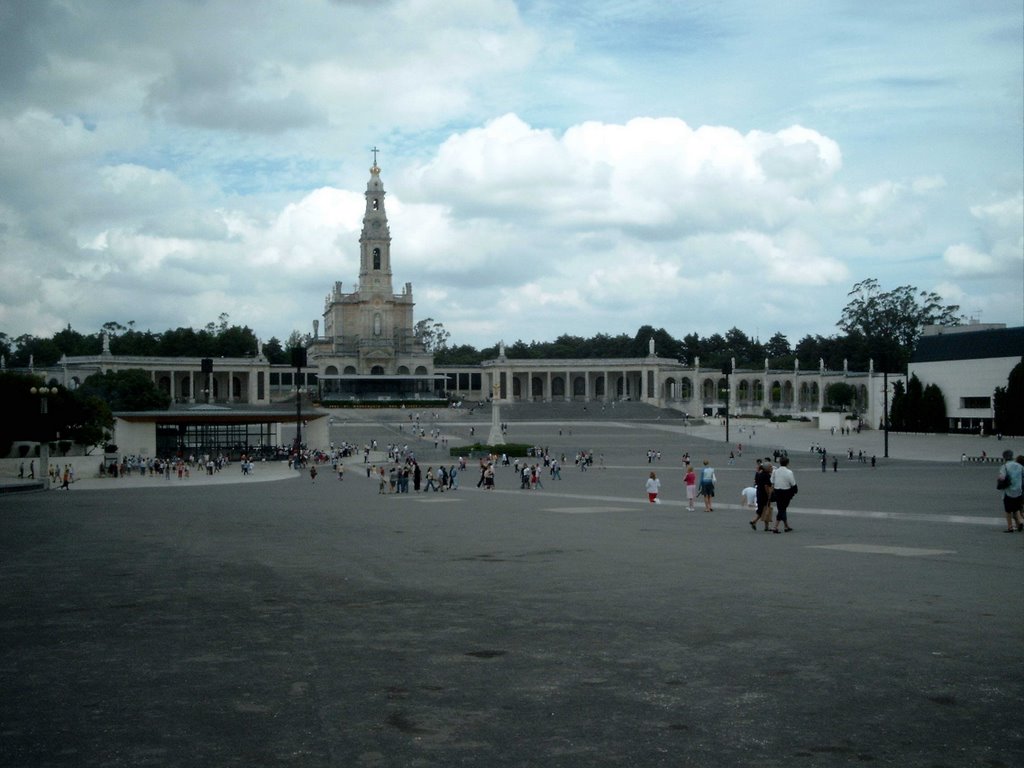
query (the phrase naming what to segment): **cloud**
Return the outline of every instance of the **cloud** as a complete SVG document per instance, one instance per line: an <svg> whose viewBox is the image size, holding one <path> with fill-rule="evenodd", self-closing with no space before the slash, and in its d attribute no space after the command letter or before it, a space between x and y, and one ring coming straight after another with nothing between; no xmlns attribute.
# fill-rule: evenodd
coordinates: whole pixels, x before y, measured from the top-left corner
<svg viewBox="0 0 1024 768"><path fill-rule="evenodd" d="M757 131L744 135L729 127L703 126L694 130L679 118L637 118L620 125L590 122L568 128L560 138L549 130L532 128L516 115L507 114L480 127L451 136L440 147L435 157L415 170L411 179L416 195L448 201L458 215L499 216L511 210L547 219L557 216L571 217L581 226L628 227L656 238L671 234L728 229L740 223L774 228L782 226L812 206L815 195L841 169L841 154L835 141L797 125L773 134Z"/></svg>
<svg viewBox="0 0 1024 768"><path fill-rule="evenodd" d="M951 245L945 249L942 259L944 263L954 275L966 278L997 276L1020 279L1021 268L1024 261L1024 194L1019 194L988 204L971 206L970 213L978 222L979 242L977 246L962 242Z"/></svg>

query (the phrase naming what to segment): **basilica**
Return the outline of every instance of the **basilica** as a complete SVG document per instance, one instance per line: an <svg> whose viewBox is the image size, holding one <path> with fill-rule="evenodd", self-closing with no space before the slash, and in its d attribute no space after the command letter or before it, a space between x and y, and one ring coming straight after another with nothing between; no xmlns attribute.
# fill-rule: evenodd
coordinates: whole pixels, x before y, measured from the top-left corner
<svg viewBox="0 0 1024 768"><path fill-rule="evenodd" d="M322 337L318 323L314 323L314 336L308 346L308 360L318 372L318 397L324 404L382 398L411 399L435 396L443 391L445 376L435 377L432 355L426 352L415 332L412 285L406 281L400 294L394 293L391 260L391 238L385 206L385 193L376 161L365 192L365 208L360 239L360 264L359 281L354 291L345 293L341 281L336 282L325 301Z"/></svg>

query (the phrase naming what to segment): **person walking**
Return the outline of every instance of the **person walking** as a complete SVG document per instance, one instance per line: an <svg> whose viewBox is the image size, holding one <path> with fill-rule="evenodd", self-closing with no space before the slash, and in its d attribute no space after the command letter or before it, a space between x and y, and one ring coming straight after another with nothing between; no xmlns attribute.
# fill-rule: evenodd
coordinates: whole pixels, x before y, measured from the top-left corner
<svg viewBox="0 0 1024 768"><path fill-rule="evenodd" d="M792 498L796 495L798 489L794 473L789 468L789 459L786 455L780 459L780 466L771 473L772 498L776 505L776 520L772 531L777 534L781 532L778 525L782 523L785 532L790 532L794 529L789 526L787 511Z"/></svg>
<svg viewBox="0 0 1024 768"><path fill-rule="evenodd" d="M710 466L709 460L704 458L699 483L698 493L704 498L705 512L713 512L712 501L715 495L715 488L717 483L717 479L714 468Z"/></svg>
<svg viewBox="0 0 1024 768"><path fill-rule="evenodd" d="M773 514L772 507L772 489L771 479L773 467L771 460L767 458L758 462L754 480L756 511L755 517L750 523L752 529L756 530L758 521L763 523L765 532L769 532Z"/></svg>
<svg viewBox="0 0 1024 768"><path fill-rule="evenodd" d="M1022 491L1022 480L1024 480L1024 456L1018 456L1014 461L1013 452L1009 449L1002 452L1004 463L1000 469L997 478L997 489L1003 490L1003 506L1007 522L1007 528L1005 532L1024 531L1024 512L1021 507L1024 502L1024 491Z"/></svg>
<svg viewBox="0 0 1024 768"><path fill-rule="evenodd" d="M654 471L651 471L646 482L646 490L648 497L650 503L659 503L658 496L660 489L660 480L658 480Z"/></svg>
<svg viewBox="0 0 1024 768"><path fill-rule="evenodd" d="M695 511L696 485L697 481L696 474L692 465L687 463L684 478L684 482L686 490L686 495L688 507L688 511L692 512Z"/></svg>

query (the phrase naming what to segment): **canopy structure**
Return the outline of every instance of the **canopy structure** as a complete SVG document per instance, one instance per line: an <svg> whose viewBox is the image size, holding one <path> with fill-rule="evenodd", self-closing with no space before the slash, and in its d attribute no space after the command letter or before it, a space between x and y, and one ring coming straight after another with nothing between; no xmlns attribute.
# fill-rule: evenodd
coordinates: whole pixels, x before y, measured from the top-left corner
<svg viewBox="0 0 1024 768"><path fill-rule="evenodd" d="M318 392L320 401L324 403L353 401L360 402L378 402L392 400L432 400L444 398L447 377L443 374L372 375L344 374L327 375L321 374L318 378Z"/></svg>

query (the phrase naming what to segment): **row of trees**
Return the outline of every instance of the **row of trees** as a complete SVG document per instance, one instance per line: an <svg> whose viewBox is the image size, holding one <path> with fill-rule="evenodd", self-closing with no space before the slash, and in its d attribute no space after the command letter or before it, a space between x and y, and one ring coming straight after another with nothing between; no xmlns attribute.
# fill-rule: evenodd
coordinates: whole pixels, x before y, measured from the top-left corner
<svg viewBox="0 0 1024 768"><path fill-rule="evenodd" d="M925 325L958 325L962 320L958 305L945 305L939 295L907 285L886 292L875 278L854 284L837 325L843 333L830 336L806 335L793 346L783 333L777 331L764 343L735 327L706 337L691 333L678 340L664 329L644 325L633 336L599 334L589 338L562 334L553 342L516 342L506 347L507 357L518 358L636 357L647 355L648 340L654 337L657 354L691 363L699 357L702 365L718 367L733 357L740 367L761 367L766 359L772 368L790 368L798 360L802 368L817 368L821 360L829 370L841 370L845 361L851 369L866 370L873 359L877 370L904 371ZM468 345L449 347L443 342L433 348L438 364L473 364L497 355L496 346L478 350Z"/></svg>
<svg viewBox="0 0 1024 768"><path fill-rule="evenodd" d="M102 352L104 334L108 338L111 354L162 357L188 356L193 357L251 357L256 355L259 343L252 329L247 326L229 325L227 314L221 314L218 323L211 322L201 329L181 327L160 332L138 330L132 320L125 325L115 321L104 323L96 333L84 334L74 330L69 325L49 338L35 337L27 334L12 338L0 331L0 354L4 354L8 367L29 367L30 360L37 366L55 365L63 355L74 356L98 355ZM287 363L290 359L291 349L305 346L306 338L295 330L284 344L275 337L263 344L264 355L273 363Z"/></svg>
<svg viewBox="0 0 1024 768"><path fill-rule="evenodd" d="M890 405L890 427L896 431L917 432L930 432L943 433L948 431L947 411L944 397L940 388L935 383L924 386L915 374L910 377L905 388L902 381L898 381L894 384L892 401Z"/></svg>
<svg viewBox="0 0 1024 768"><path fill-rule="evenodd" d="M703 365L719 367L732 357L741 367L761 367L767 358L772 368L790 368L798 359L802 368L817 368L821 359L832 370L840 370L846 360L852 369L865 370L871 360L892 372L904 371L924 324L956 325L961 321L958 305L943 305L941 297L906 285L884 292L877 280L867 279L854 285L837 325L842 332L832 336L806 335L793 346L785 335L777 331L764 343L736 328L704 337L692 332L678 340L663 328L644 325L634 334L599 334L588 338L565 334L549 342L517 340L505 348L511 358L585 358L638 357L647 355L649 339L654 338L657 354L691 363L699 357ZM11 367L28 367L30 356L37 366L53 365L64 355L99 355L105 333L113 354L156 356L241 357L256 355L258 341L249 326L230 325L227 313L200 329L180 328L157 333L137 330L133 320L124 325L111 320L94 334L81 334L69 326L47 339L23 335L13 339L0 331L0 350ZM450 335L442 324L429 317L416 323L415 332L439 364L470 365L497 356L497 346L478 349L470 345L449 345ZM294 330L285 343L273 337L263 345L264 354L273 363L289 363L292 349L304 346L309 338Z"/></svg>

